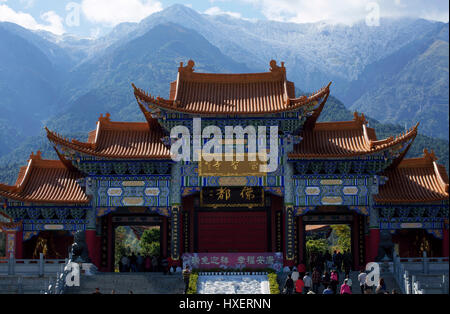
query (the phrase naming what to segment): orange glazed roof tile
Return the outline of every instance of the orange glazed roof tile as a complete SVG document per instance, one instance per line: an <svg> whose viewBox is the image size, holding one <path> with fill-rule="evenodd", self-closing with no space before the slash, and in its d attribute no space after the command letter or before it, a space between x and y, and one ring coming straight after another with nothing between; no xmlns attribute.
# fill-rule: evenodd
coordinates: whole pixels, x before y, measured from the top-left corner
<svg viewBox="0 0 450 314"><path fill-rule="evenodd" d="M162 143L161 139L164 135L160 132L156 130L150 130L149 123L143 122L114 122L110 121L110 115L106 113L106 116L101 115L97 124L97 129L89 133L88 142L81 142L74 139L70 141L51 131L46 128L48 139L55 144L89 155L107 158L142 159L170 159L170 150Z"/></svg>
<svg viewBox="0 0 450 314"><path fill-rule="evenodd" d="M388 177L388 181L384 185L380 186L378 195L374 195L374 200L378 203L403 203L428 202L448 200L449 196L448 192L449 186L449 182L445 167L436 163L436 159L433 152L429 153L425 148L423 157L417 158L404 159L395 170L385 171L384 175Z"/></svg>
<svg viewBox="0 0 450 314"><path fill-rule="evenodd" d="M74 204L82 204L89 203L89 199L83 191L77 180L83 177L79 172L68 170L61 160L42 160L40 151L36 155L31 154L27 167L22 167L15 185L11 186L0 184L0 195L6 198L25 202L59 204L63 203Z"/></svg>
<svg viewBox="0 0 450 314"><path fill-rule="evenodd" d="M300 107L310 105L329 94L329 85L307 97L295 98L295 88L293 83L286 80L286 70L283 63L280 68L272 59L270 72L243 74L220 74L198 73L194 72L194 63L191 59L186 66L180 65L177 81L171 83L171 89L169 99L159 97L155 98L133 85L135 95L138 100L162 109L195 114L199 113L207 115L222 114L264 114L295 110Z"/></svg>
<svg viewBox="0 0 450 314"><path fill-rule="evenodd" d="M335 122L324 122L316 123L312 129L306 129L300 133L302 141L294 147L294 151L288 156L291 158L333 158L357 156L363 155L383 150L390 147L406 142L411 139L414 139L417 134L417 125L409 130L405 133L395 138L393 137L383 140L377 140L374 129L366 127L367 122L364 115L359 116L355 112L353 121Z"/></svg>

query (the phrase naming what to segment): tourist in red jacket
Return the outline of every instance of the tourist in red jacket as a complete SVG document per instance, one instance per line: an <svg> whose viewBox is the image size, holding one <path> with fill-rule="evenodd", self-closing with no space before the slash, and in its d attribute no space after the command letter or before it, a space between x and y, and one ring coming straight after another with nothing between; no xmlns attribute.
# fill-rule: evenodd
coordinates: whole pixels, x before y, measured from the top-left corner
<svg viewBox="0 0 450 314"><path fill-rule="evenodd" d="M296 294L303 294L304 288L304 282L300 276L299 279L296 281L295 286Z"/></svg>
<svg viewBox="0 0 450 314"><path fill-rule="evenodd" d="M303 278L305 274L306 270L306 267L304 263L302 262L304 261L301 261L297 268L298 271L300 275L300 278Z"/></svg>

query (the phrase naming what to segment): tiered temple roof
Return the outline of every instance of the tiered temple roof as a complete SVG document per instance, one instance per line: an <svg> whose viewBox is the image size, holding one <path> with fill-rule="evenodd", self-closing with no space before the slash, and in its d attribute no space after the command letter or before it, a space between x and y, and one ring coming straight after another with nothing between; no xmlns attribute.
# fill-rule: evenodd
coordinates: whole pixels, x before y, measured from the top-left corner
<svg viewBox="0 0 450 314"><path fill-rule="evenodd" d="M427 202L448 200L449 196L449 180L444 166L437 164L434 152L429 152L425 149L423 157L405 159L394 169L383 173L389 179L384 185L380 186L379 193L374 198L377 203L420 203Z"/></svg>
<svg viewBox="0 0 450 314"><path fill-rule="evenodd" d="M291 158L345 158L370 154L405 143L414 138L417 134L418 124L403 134L396 137L392 137L382 140L377 140L375 130L366 126L367 122L364 115L359 116L356 112L352 121L334 122L322 122L316 123L312 129L306 129L301 132L302 141L294 147L294 151L288 156Z"/></svg>
<svg viewBox="0 0 450 314"><path fill-rule="evenodd" d="M36 154L31 153L27 166L21 167L16 183L12 186L0 184L0 196L17 201L33 203L60 204L84 204L89 203L89 199L83 191L77 180L84 176L69 166L62 160L43 160L39 151Z"/></svg>
<svg viewBox="0 0 450 314"><path fill-rule="evenodd" d="M315 108L307 111L308 115L300 134L302 141L294 147L294 151L288 156L292 159L344 159L368 155L390 149L401 152L383 175L389 178L387 183L380 186L379 194L375 198L376 203L403 203L434 202L448 199L448 178L444 167L437 164L434 154L426 152L423 158L403 159L417 133L418 124L399 136L378 141L374 129L367 127L367 120L355 113L353 121L335 122L316 122L330 93L330 84L308 97L295 98L295 88L293 83L286 80L286 72L283 62L280 67L272 60L270 72L251 74L215 74L197 73L193 71L194 64L191 60L186 67L181 64L176 82L172 82L169 99L155 98L133 85L136 99L148 122L112 122L109 114L100 117L95 130L90 132L87 141L69 140L46 128L48 139L63 151L69 152L69 156L74 152L89 156L113 160L170 160L170 150L161 140L166 135L157 118L158 112L167 111L200 115L212 115L240 114L249 116L294 111L304 106ZM82 204L90 202L76 179L83 177L65 157L56 150L60 160L42 160L40 153L31 156L27 166L21 168L15 185L11 186L0 184L0 196L14 200L35 203L57 203Z"/></svg>
<svg viewBox="0 0 450 314"><path fill-rule="evenodd" d="M105 158L126 159L170 159L170 150L162 143L161 139L164 135L158 130L154 129L150 130L149 124L145 122L111 122L109 113L105 117L101 115L98 121L96 130L90 132L87 142L81 142L74 139L70 141L55 133L46 128L48 138L53 144L60 145L65 149L70 149L88 155Z"/></svg>
<svg viewBox="0 0 450 314"><path fill-rule="evenodd" d="M135 95L139 103L143 102L158 109L194 114L208 115L229 114L245 114L260 115L295 110L300 107L310 105L329 94L329 84L308 97L304 96L295 99L295 89L294 84L286 80L286 70L283 63L280 68L273 59L270 63L270 72L243 74L221 74L199 73L194 72L194 63L191 59L186 66L180 65L177 80L171 84L170 98L166 99L159 97L154 97L133 85Z"/></svg>

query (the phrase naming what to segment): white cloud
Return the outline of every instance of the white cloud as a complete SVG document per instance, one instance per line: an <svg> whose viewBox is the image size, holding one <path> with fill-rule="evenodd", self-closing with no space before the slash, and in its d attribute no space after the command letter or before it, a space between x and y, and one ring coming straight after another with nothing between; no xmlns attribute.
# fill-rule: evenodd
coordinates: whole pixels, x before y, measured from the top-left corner
<svg viewBox="0 0 450 314"><path fill-rule="evenodd" d="M125 22L139 22L151 14L163 10L162 5L160 2L152 0L83 0L81 4L82 10L88 20L95 23L101 23L112 26Z"/></svg>
<svg viewBox="0 0 450 314"><path fill-rule="evenodd" d="M239 13L238 12L224 11L218 7L216 6L214 6L204 11L205 14L212 15L228 15L235 18L242 18L242 15Z"/></svg>
<svg viewBox="0 0 450 314"><path fill-rule="evenodd" d="M419 0L356 0L253 0L240 0L247 3L251 3L257 7L265 17L271 20L305 23L311 22L326 21L337 23L351 24L357 21L364 20L371 11L372 5L374 4L379 6L381 17L418 17L448 22L449 18L449 6L447 0L431 0L427 1Z"/></svg>
<svg viewBox="0 0 450 314"><path fill-rule="evenodd" d="M19 11L17 12L6 5L0 5L0 21L7 22L15 23L25 28L33 30L45 30L53 33L59 35L63 34L65 31L63 24L63 19L53 11L49 11L41 14L40 18L48 24L41 24L36 21L34 17L27 13Z"/></svg>

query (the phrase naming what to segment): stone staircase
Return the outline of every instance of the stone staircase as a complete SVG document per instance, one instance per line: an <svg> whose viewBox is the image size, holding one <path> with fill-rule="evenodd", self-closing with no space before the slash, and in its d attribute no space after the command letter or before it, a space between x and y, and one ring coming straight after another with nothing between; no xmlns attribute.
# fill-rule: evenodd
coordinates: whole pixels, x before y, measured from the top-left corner
<svg viewBox="0 0 450 314"><path fill-rule="evenodd" d="M41 277L35 276L31 276L7 275L2 275L0 278L0 294L40 294L42 290L48 287L50 276L45 276ZM19 277L21 277L21 284L19 288ZM51 278L53 279L53 275Z"/></svg>
<svg viewBox="0 0 450 314"><path fill-rule="evenodd" d="M443 280L443 274L428 274L416 273L412 273L412 275L414 275L416 280L420 282L420 289L424 289L426 294L443 294L448 293L449 290L448 285L448 281L444 283ZM442 289L444 284L447 285L446 290ZM448 272L447 275L448 277Z"/></svg>
<svg viewBox="0 0 450 314"><path fill-rule="evenodd" d="M114 289L116 294L128 294L130 290L135 294L182 294L184 291L184 283L181 274L165 275L162 273L98 273L98 274L91 276L82 275L80 279L80 287L70 287L66 288L66 294L92 294L96 288L99 288L102 294L111 294Z"/></svg>
<svg viewBox="0 0 450 314"><path fill-rule="evenodd" d="M387 289L387 290L390 294L394 288L398 292L396 293L401 293L401 291L395 279L393 274L389 272L388 272L380 274L382 275L380 276L384 279ZM361 292L358 279L359 272L357 271L353 271L350 273L350 277L352 281L352 293L355 294L361 294ZM344 275L342 272L339 277L342 278L341 283L343 280ZM375 293L375 291L376 287L373 287L373 293Z"/></svg>
<svg viewBox="0 0 450 314"><path fill-rule="evenodd" d="M391 293L392 289L396 289L398 293L402 293L396 282L394 276L390 273L383 273L382 276L384 279L389 293ZM350 272L350 277L352 281L352 294L361 294L358 278L359 272L357 271ZM278 276L278 282L280 286L280 290L282 290L282 287L286 279L287 275L288 274L284 273L280 276ZM339 275L339 280L338 291L343 282L345 275L342 271ZM322 293L325 288L321 283L319 290L319 294L323 294ZM373 293L375 293L376 287L373 288Z"/></svg>

